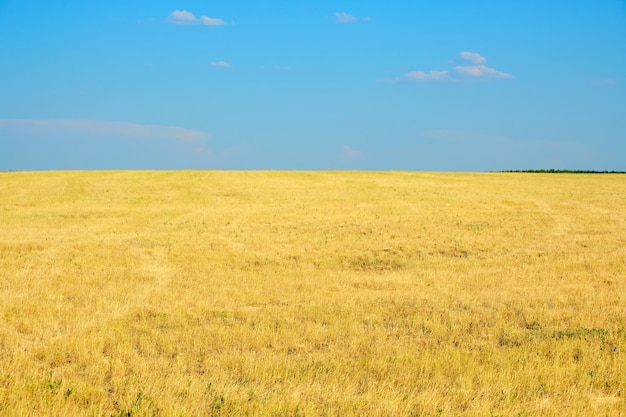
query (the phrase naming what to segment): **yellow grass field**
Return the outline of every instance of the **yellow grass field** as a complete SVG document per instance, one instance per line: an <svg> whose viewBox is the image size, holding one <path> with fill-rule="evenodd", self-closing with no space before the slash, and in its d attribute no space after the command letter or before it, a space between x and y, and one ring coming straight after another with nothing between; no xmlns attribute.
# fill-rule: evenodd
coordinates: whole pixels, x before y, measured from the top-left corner
<svg viewBox="0 0 626 417"><path fill-rule="evenodd" d="M81 172L0 173L0 416L626 416L626 175L488 173L314 172L115 171Z"/></svg>

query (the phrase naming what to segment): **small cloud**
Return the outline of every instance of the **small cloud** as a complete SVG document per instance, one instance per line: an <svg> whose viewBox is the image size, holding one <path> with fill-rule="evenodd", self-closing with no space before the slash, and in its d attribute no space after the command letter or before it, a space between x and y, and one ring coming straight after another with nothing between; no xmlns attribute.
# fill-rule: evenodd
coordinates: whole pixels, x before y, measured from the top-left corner
<svg viewBox="0 0 626 417"><path fill-rule="evenodd" d="M342 12L338 12L334 14L336 18L339 23L354 23L358 20L356 17L346 13Z"/></svg>
<svg viewBox="0 0 626 417"><path fill-rule="evenodd" d="M342 158L345 160L354 160L358 159L362 157L362 153L359 151L354 149L347 145L344 145L342 149Z"/></svg>
<svg viewBox="0 0 626 417"><path fill-rule="evenodd" d="M512 75L501 71L498 71L492 68L482 65L477 65L475 66L455 66L454 70L461 74L468 75L474 77L479 77L500 78L509 79L514 77Z"/></svg>
<svg viewBox="0 0 626 417"><path fill-rule="evenodd" d="M343 12L338 12L334 14L334 15L338 23L347 24L355 23L359 21L366 22L371 22L372 18L368 16L360 18Z"/></svg>
<svg viewBox="0 0 626 417"><path fill-rule="evenodd" d="M372 18L368 16L363 17L359 17L353 16L350 14L341 12L339 13L335 13L335 17L339 23L355 23L359 21L364 22L371 22Z"/></svg>
<svg viewBox="0 0 626 417"><path fill-rule="evenodd" d="M451 76L450 70L434 70L429 72L421 71L412 71L407 73L401 77L396 79L395 82L405 82L409 81L416 82L428 82L432 81L453 82L463 82L472 79L484 79L495 78L510 79L514 77L511 74L494 69L483 64L487 59L478 53L465 51L458 54L462 59L470 61L477 65L460 65L453 68L457 76Z"/></svg>
<svg viewBox="0 0 626 417"><path fill-rule="evenodd" d="M402 77L404 80L419 81L428 81L445 80L449 71L445 70L433 70L428 73L421 71L413 71L406 74Z"/></svg>
<svg viewBox="0 0 626 417"><path fill-rule="evenodd" d="M499 71L487 66L483 65L486 61L486 58L479 54L474 52L463 51L458 54L462 59L470 61L477 65L459 66L455 66L454 70L461 74L473 77L500 78L508 79L513 77L512 75L505 72Z"/></svg>
<svg viewBox="0 0 626 417"><path fill-rule="evenodd" d="M597 77L593 79L592 80L592 85L598 87L614 86L618 84L619 84L618 80L608 77Z"/></svg>
<svg viewBox="0 0 626 417"><path fill-rule="evenodd" d="M202 25L211 26L217 26L226 25L227 23L223 20L219 18L213 18L206 16L201 16L201 23Z"/></svg>
<svg viewBox="0 0 626 417"><path fill-rule="evenodd" d="M476 64L481 64L485 62L486 60L484 57L477 53L464 51L465 52L460 52L459 55L464 59L469 60Z"/></svg>
<svg viewBox="0 0 626 417"><path fill-rule="evenodd" d="M198 22L197 18L191 13L185 10L180 11L175 9L169 16L169 21L174 24L185 25L194 24Z"/></svg>
<svg viewBox="0 0 626 417"><path fill-rule="evenodd" d="M219 26L228 24L222 19L218 18L214 18L207 16L202 16L198 18L192 13L188 11L184 10L176 10L170 14L168 18L168 22L178 25L187 25L198 24L208 26Z"/></svg>
<svg viewBox="0 0 626 417"><path fill-rule="evenodd" d="M231 68L232 66L232 64L224 61L216 61L218 62L213 62L212 61L211 66L221 68Z"/></svg>

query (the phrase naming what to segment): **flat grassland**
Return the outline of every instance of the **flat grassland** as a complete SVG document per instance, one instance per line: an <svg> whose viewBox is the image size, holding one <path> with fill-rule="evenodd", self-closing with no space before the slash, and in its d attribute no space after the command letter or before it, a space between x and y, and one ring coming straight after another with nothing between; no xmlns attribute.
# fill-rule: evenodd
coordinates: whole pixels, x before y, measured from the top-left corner
<svg viewBox="0 0 626 417"><path fill-rule="evenodd" d="M0 173L0 416L119 416L410 416L491 416L626 415L626 175L588 175L503 173L305 172L119 171L83 172Z"/></svg>

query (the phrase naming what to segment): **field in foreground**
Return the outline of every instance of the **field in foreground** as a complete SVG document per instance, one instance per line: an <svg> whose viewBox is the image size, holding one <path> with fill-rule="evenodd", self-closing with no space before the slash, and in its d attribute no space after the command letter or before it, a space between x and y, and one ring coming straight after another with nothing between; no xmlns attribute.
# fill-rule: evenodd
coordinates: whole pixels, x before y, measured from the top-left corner
<svg viewBox="0 0 626 417"><path fill-rule="evenodd" d="M474 415L479 416L626 415L626 179L623 175L463 174L332 172L47 172L43 173L0 173L0 416L56 415L123 416L345 416Z"/></svg>

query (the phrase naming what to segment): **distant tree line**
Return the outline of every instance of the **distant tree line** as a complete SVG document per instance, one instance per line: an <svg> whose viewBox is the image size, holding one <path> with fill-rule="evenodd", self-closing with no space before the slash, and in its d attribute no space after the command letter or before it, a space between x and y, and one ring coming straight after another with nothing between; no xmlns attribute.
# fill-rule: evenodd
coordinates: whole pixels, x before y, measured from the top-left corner
<svg viewBox="0 0 626 417"><path fill-rule="evenodd" d="M610 171L606 170L602 171L592 170L573 170L551 169L533 169L529 170L504 170L498 172L517 173L552 173L583 174L626 174L626 171Z"/></svg>

